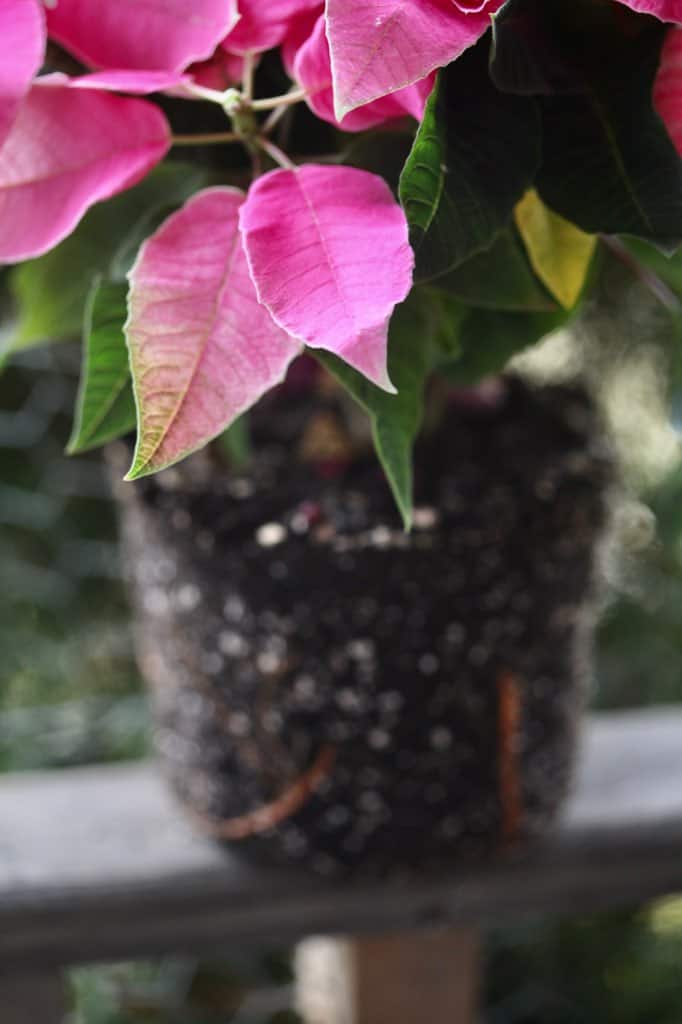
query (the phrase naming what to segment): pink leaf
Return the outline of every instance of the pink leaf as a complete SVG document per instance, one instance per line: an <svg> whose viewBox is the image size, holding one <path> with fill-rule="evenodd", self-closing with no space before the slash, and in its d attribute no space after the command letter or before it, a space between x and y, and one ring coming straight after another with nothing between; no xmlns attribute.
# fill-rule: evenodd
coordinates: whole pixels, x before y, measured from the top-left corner
<svg viewBox="0 0 682 1024"><path fill-rule="evenodd" d="M247 254L258 296L280 326L307 345L332 351L384 390L394 391L387 374L387 329L393 308L406 297L412 284L413 255L409 245L406 218L382 178L354 168L307 165L295 170L277 170L259 178L253 186L239 216Z"/></svg>
<svg viewBox="0 0 682 1024"><path fill-rule="evenodd" d="M414 85L383 97L348 113L339 123L335 118L331 66L328 43L326 38L324 17L320 16L310 36L299 50L294 65L294 77L307 92L308 104L318 117L338 126L346 131L362 131L391 120L409 115L421 120L426 102L433 86L431 76Z"/></svg>
<svg viewBox="0 0 682 1024"><path fill-rule="evenodd" d="M682 0L618 0L635 11L640 13L653 15L663 21L682 23Z"/></svg>
<svg viewBox="0 0 682 1024"><path fill-rule="evenodd" d="M490 15L500 7L504 0L488 0L480 10L478 4L467 13L451 0L334 0L327 0L326 16L333 74L336 117L340 120L349 112L372 101L402 89L424 78L437 68L446 66L477 41L490 25Z"/></svg>
<svg viewBox="0 0 682 1024"><path fill-rule="evenodd" d="M654 85L653 94L654 107L663 121L679 154L682 155L682 29L672 28L667 33L661 53L660 63Z"/></svg>
<svg viewBox="0 0 682 1024"><path fill-rule="evenodd" d="M56 5L47 12L48 34L87 65L102 68L141 69L179 71L193 62L208 59L221 40L234 25L238 17L236 0L190 0L125 0L57 0Z"/></svg>
<svg viewBox="0 0 682 1024"><path fill-rule="evenodd" d="M0 0L0 147L6 137L15 118L21 102L42 63L45 49L45 31L42 7L38 0Z"/></svg>
<svg viewBox="0 0 682 1024"><path fill-rule="evenodd" d="M165 117L157 107L144 100L125 98L107 93L76 89L53 82L35 84L24 101L0 155L0 262L15 262L36 256L50 249L70 233L90 206L135 184L164 156L170 145L170 133Z"/></svg>
<svg viewBox="0 0 682 1024"><path fill-rule="evenodd" d="M41 77L41 84L49 84L53 81L67 84L72 88L87 89L144 95L178 88L186 83L191 84L192 79L187 75L178 72L134 70L107 70L84 75L71 79L59 73Z"/></svg>
<svg viewBox="0 0 682 1024"><path fill-rule="evenodd" d="M259 304L249 272L238 227L239 210L244 197L237 189L211 188L195 195L181 210L171 216L143 246L130 276L130 309L127 332L139 419L138 445L129 478L134 478L166 467L207 443L284 377L289 364L302 347L276 326L266 310Z"/></svg>
<svg viewBox="0 0 682 1024"><path fill-rule="evenodd" d="M225 48L232 53L263 52L278 46L285 38L291 25L299 15L320 6L320 0L238 0L240 20L224 42Z"/></svg>

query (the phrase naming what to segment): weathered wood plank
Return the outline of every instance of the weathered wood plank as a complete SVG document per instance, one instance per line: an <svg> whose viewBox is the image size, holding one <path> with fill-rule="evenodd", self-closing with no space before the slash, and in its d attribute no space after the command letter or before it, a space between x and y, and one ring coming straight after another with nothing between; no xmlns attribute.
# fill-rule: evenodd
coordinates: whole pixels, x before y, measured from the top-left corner
<svg viewBox="0 0 682 1024"><path fill-rule="evenodd" d="M682 709L596 716L586 728L583 759L574 797L555 835L535 851L442 876L377 883L332 883L295 872L267 872L240 863L239 858L194 835L151 765L143 764L4 778L0 786L0 963L30 966L209 949L234 941L293 939L309 934L376 932L453 923L484 923L531 912L597 907L642 899L682 889Z"/></svg>

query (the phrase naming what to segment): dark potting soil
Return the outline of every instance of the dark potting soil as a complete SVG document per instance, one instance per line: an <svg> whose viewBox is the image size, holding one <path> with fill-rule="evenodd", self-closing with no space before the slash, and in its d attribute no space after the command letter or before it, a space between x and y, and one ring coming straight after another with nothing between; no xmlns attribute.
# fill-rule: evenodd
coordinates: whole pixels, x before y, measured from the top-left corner
<svg viewBox="0 0 682 1024"><path fill-rule="evenodd" d="M413 534L404 534L380 469L373 456L311 463L298 456L311 401L283 388L252 417L256 458L245 472L219 468L203 455L134 486L123 485L124 523L135 596L142 668L151 684L157 711L157 743L177 792L205 828L253 853L304 864L319 872L431 865L493 849L536 834L550 822L569 784L577 724L586 685L595 608L598 549L606 528L611 468L590 404L580 391L553 387L536 392L512 377L498 402L453 401L438 431L420 442L416 458L416 514ZM316 399L325 417L341 416L333 395Z"/></svg>

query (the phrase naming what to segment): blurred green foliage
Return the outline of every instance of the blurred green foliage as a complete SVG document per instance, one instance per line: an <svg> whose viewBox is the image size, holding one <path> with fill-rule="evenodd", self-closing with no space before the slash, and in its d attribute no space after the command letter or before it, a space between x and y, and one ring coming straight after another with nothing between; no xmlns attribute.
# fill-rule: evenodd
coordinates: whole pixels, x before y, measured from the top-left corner
<svg viewBox="0 0 682 1024"><path fill-rule="evenodd" d="M488 938L484 995L486 1024L654 1024L678 1024L682 1017L682 988L680 984L680 965L682 961L682 920L674 928L662 929L657 926L657 907L634 911L624 910L582 917L538 922L494 932Z"/></svg>
<svg viewBox="0 0 682 1024"><path fill-rule="evenodd" d="M231 950L223 961L202 961L174 958L151 964L119 964L96 968L78 969L69 973L70 992L74 1008L68 1024L229 1024L297 1024L299 1018L288 1006L293 975L288 958L277 954L242 954Z"/></svg>
<svg viewBox="0 0 682 1024"><path fill-rule="evenodd" d="M621 592L610 603L602 617L599 629L597 651L598 706L605 708L629 707L680 701L682 697L682 469L678 468L666 477L657 488L645 496L648 507L654 515L655 534L645 550L626 561L622 567Z"/></svg>
<svg viewBox="0 0 682 1024"><path fill-rule="evenodd" d="M0 770L51 767L136 756L146 749L147 715L134 662L128 613L117 550L115 510L110 497L106 469L100 457L68 460L62 452L70 427L77 371L77 353L68 347L27 353L0 375L0 563L2 567L0 606Z"/></svg>

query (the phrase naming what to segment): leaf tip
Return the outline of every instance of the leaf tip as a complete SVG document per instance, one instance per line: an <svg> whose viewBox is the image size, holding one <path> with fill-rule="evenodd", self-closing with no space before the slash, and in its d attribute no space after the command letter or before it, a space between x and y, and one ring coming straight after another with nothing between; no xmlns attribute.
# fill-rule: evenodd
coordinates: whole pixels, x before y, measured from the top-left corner
<svg viewBox="0 0 682 1024"><path fill-rule="evenodd" d="M334 100L334 115L338 123L339 123L345 118L347 114L353 111L357 107L353 103L342 97L335 95Z"/></svg>
<svg viewBox="0 0 682 1024"><path fill-rule="evenodd" d="M413 526L413 510L411 505L409 506L402 506L400 510L403 523L403 532L407 535L411 534Z"/></svg>
<svg viewBox="0 0 682 1024"><path fill-rule="evenodd" d="M123 482L132 482L142 477L149 475L155 471L150 466L149 462L145 462L136 455L127 473L123 478Z"/></svg>

